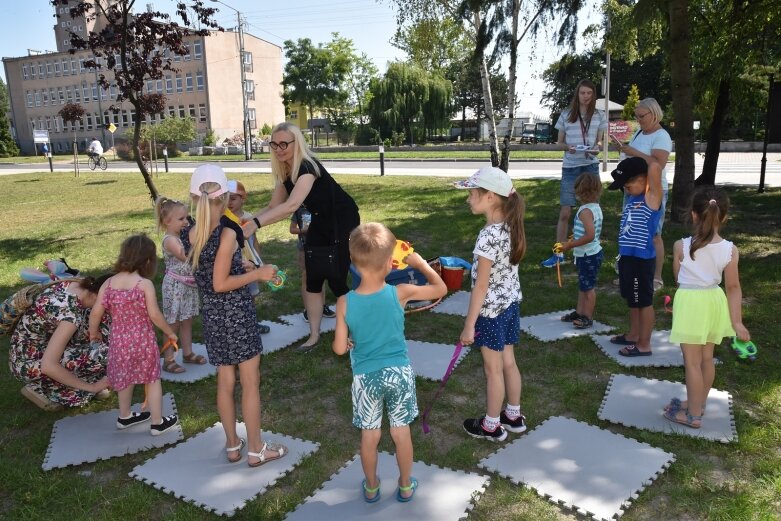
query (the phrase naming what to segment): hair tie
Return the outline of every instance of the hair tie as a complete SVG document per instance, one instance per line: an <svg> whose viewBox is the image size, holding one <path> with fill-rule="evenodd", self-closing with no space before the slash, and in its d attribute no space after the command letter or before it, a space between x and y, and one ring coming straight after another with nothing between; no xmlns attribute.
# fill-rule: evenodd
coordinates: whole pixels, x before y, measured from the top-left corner
<svg viewBox="0 0 781 521"><path fill-rule="evenodd" d="M709 205L712 206L718 206L717 201L714 199L710 199L709 201Z"/></svg>

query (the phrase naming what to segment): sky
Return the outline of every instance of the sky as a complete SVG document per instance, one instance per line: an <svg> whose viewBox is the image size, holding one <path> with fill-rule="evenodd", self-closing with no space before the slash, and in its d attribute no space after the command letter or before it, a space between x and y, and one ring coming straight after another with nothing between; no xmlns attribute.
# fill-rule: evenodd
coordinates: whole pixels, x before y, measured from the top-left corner
<svg viewBox="0 0 781 521"><path fill-rule="evenodd" d="M332 32L339 32L340 36L352 39L357 50L372 59L381 73L386 70L387 63L405 57L403 53L389 43L396 31L396 15L388 0L377 2L373 0L287 0L270 2L266 0L225 0L226 4L242 12L247 22L249 33L282 47L286 39L310 38L315 44L330 41ZM55 50L53 9L48 0L30 0L22 1L0 0L0 57L26 56L29 49L42 50ZM546 66L557 59L565 50L556 49L552 30L538 36L535 50L531 50L531 43L523 42L519 51L518 95L520 102L519 110L546 116L549 110L541 105L540 98L545 86L539 77ZM220 10L215 20L224 27L236 26L236 12L219 3L213 3ZM151 2L157 10L174 12L175 0L136 0L140 10ZM594 7L588 7L580 16L579 31L588 24L599 19ZM0 74L5 82L5 71L0 66ZM584 42L580 41L579 51Z"/></svg>

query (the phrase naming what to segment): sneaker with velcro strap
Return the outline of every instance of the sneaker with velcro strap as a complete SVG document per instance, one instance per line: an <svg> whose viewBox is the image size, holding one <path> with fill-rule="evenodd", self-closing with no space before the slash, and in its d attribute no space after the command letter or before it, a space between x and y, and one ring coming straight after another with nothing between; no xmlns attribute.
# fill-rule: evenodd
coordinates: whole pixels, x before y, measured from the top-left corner
<svg viewBox="0 0 781 521"><path fill-rule="evenodd" d="M507 437L507 433L500 423L493 432L486 430L483 426L483 422L484 418L472 418L464 421L463 426L464 430L472 437L480 439L486 439L495 442L504 441Z"/></svg>
<svg viewBox="0 0 781 521"><path fill-rule="evenodd" d="M125 429L133 426L139 424L143 423L151 419L151 413L147 411L142 412L132 412L130 416L126 418L118 417L116 424L118 429Z"/></svg>
<svg viewBox="0 0 781 521"><path fill-rule="evenodd" d="M168 416L163 416L161 424L151 425L150 430L152 435L155 436L160 435L166 432L178 424L178 417L175 415Z"/></svg>
<svg viewBox="0 0 781 521"><path fill-rule="evenodd" d="M510 419L507 415L505 411L500 412L500 422L501 426L505 429L510 432L516 433L520 433L525 432L527 428L525 422L525 417L522 413L516 419Z"/></svg>

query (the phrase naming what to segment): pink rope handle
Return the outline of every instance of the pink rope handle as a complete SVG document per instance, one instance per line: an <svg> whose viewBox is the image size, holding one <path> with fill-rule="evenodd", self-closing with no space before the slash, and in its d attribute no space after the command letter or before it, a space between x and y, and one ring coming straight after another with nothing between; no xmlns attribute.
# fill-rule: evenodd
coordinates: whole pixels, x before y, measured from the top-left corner
<svg viewBox="0 0 781 521"><path fill-rule="evenodd" d="M451 375L463 349L463 344L459 341L455 346L454 351L448 366L438 389L434 397L431 402L425 410L421 418L421 424L424 434L429 434L430 430L427 419L435 403L439 397Z"/></svg>

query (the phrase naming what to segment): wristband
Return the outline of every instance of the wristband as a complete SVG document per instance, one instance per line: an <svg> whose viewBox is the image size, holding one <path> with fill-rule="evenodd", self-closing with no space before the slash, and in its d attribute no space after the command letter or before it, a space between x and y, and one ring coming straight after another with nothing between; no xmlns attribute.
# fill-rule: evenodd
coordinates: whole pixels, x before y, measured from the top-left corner
<svg viewBox="0 0 781 521"><path fill-rule="evenodd" d="M258 230L259 229L261 228L261 224L258 218L254 216L252 219L257 226Z"/></svg>

